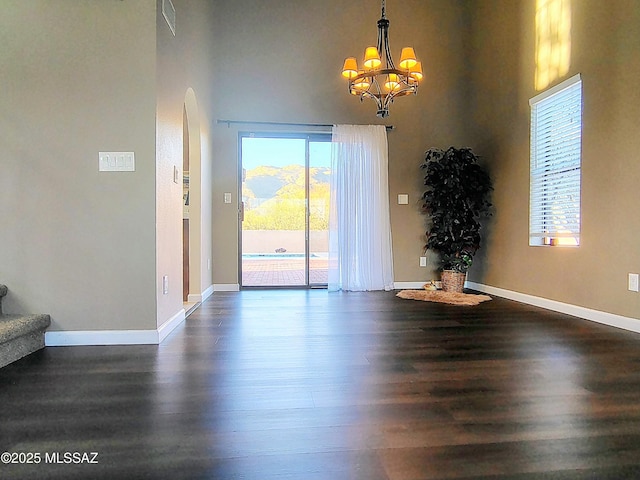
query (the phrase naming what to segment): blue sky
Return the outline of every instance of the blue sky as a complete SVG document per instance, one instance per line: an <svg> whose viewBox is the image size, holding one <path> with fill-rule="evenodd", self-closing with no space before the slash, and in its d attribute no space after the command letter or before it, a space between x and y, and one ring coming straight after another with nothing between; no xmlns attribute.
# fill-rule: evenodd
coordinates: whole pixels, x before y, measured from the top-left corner
<svg viewBox="0 0 640 480"><path fill-rule="evenodd" d="M242 137L242 158L243 168L249 170L260 165L282 167L293 164L305 165L305 139L277 138L262 138ZM310 142L310 163L312 167L315 166L330 167L331 155L331 142Z"/></svg>

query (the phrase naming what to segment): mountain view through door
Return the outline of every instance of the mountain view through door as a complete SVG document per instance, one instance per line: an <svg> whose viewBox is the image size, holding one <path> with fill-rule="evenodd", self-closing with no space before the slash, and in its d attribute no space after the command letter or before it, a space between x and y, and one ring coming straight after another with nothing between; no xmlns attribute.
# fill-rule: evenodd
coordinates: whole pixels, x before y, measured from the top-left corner
<svg viewBox="0 0 640 480"><path fill-rule="evenodd" d="M327 286L329 191L331 144L329 135L315 135L295 137L265 137L243 136L241 140L243 219L241 235L241 283L242 287Z"/></svg>

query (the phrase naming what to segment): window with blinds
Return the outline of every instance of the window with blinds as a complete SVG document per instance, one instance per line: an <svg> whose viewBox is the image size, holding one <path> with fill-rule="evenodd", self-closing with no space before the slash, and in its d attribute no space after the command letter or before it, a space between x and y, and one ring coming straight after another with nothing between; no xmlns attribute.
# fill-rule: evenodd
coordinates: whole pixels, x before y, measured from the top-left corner
<svg viewBox="0 0 640 480"><path fill-rule="evenodd" d="M566 246L578 246L580 241L581 138L582 134L582 89L581 78L578 74L531 99L530 207L529 238L529 245Z"/></svg>

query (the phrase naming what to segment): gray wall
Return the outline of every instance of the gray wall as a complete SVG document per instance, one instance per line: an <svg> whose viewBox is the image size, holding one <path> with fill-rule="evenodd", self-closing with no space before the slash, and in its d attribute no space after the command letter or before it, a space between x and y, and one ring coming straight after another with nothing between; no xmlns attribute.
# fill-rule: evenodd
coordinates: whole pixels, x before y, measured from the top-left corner
<svg viewBox="0 0 640 480"><path fill-rule="evenodd" d="M190 294L200 295L212 285L212 272L209 260L212 256L211 209L212 160L211 155L211 106L214 87L211 81L213 74L213 60L209 50L214 41L211 25L214 14L213 2L206 0L173 0L176 13L176 36L172 34L162 15L160 0L157 11L157 88L156 191L157 265L155 281L158 309L157 321L158 327L182 308L182 223L183 213L182 198L183 142L188 140L183 138L183 117L186 106L191 142L188 150L191 154L190 173L190 211L191 239ZM169 279L169 294L163 294L162 278L166 274ZM173 182L174 167L178 167L180 178L177 184Z"/></svg>
<svg viewBox="0 0 640 480"><path fill-rule="evenodd" d="M0 145L0 281L11 287L5 310L51 313L54 330L152 329L180 311L181 301L172 286L169 296L161 295L161 275L168 274L174 287L180 283L181 188L169 180L182 155L182 109L189 88L197 100L202 162L201 181L200 285L238 283L237 188L237 129L215 124L217 118L262 121L335 123L379 123L372 101L362 103L349 95L339 71L345 55L361 56L364 46L375 42L379 5L363 1L175 0L179 35L170 35L155 0L128 2L78 2L74 0L5 0L0 18L0 86ZM470 274L472 281L635 318L640 316L640 295L626 291L627 272L639 272L637 187L640 183L637 126L640 115L640 95L634 85L640 73L640 5L638 0L572 1L572 62L567 76L582 72L585 98L583 161L583 235L580 249L531 248L527 246L529 98L534 95L534 0L412 0L388 4L392 50L396 59L403 45L412 43L423 63L426 77L417 96L397 99L386 122L397 128L389 134L391 210L396 281L422 281L434 277L433 262L427 269L417 266L423 245L424 217L420 214L421 174L419 166L427 147L470 146L485 159L495 179L496 214L488 223L489 235ZM131 150L136 152L135 173L98 173L97 153L106 150ZM397 193L409 193L409 206L395 205ZM223 191L235 194L231 205L222 203ZM207 269L207 254L213 259L213 273ZM213 232L206 230L212 217Z"/></svg>
<svg viewBox="0 0 640 480"><path fill-rule="evenodd" d="M258 0L220 0L216 2L214 56L217 67L213 81L216 93L214 104L217 118L226 119L279 122L369 124L382 123L376 116L375 104L370 100L363 103L348 93L346 83L340 74L343 60L348 56L362 57L365 47L376 42L380 3L361 0L346 2L335 0L320 2L309 0L266 2ZM389 136L389 186L396 281L419 281L434 278L433 268L419 268L419 257L423 251L425 218L421 215L419 198L422 192L422 178L419 166L426 148L466 144L468 139L465 129L469 88L464 52L468 33L466 2L445 0L389 2L387 13L390 23L390 39L393 57L398 61L401 47L412 45L425 68L425 78L417 95L398 99L390 108L390 116L383 122L397 127ZM215 261L214 284L234 284L238 282L238 258L237 189L238 167L237 135L239 130L251 131L252 126L236 128L219 125L213 131L216 150L214 158L214 255ZM409 193L410 205L397 205L397 193ZM234 192L233 205L222 204L223 192Z"/></svg>
<svg viewBox="0 0 640 480"><path fill-rule="evenodd" d="M574 0L571 4L571 60L568 72L554 84L581 72L583 87L583 122L581 244L579 248L528 247L529 165L529 99L538 93L535 88L535 6L533 1L483 0L475 3L473 13L474 33L470 51L474 96L470 138L490 163L495 180L494 199L497 211L491 223L491 233L473 278L488 285L602 311L640 319L640 294L627 291L627 273L640 271L640 216L638 210L640 173L638 125L640 121L640 90L636 87L640 73L640 1L634 0Z"/></svg>
<svg viewBox="0 0 640 480"><path fill-rule="evenodd" d="M5 311L41 312L52 314L52 330L149 329L156 327L155 266L155 70L156 34L155 0L128 2L79 2L72 0L4 0L0 17L0 84L3 90L0 96L0 167L0 281L10 287ZM98 151L135 151L136 171L131 173L98 173Z"/></svg>
<svg viewBox="0 0 640 480"><path fill-rule="evenodd" d="M183 112L187 92L191 92L193 123L197 126L201 223L196 244L200 257L198 287L201 293L211 285L211 273L206 264L211 255L211 108L213 65L210 53L213 4L205 0L176 0L177 35L173 37L161 14L160 0L79 2L75 0L5 1L0 22L1 50L0 143L4 148L0 162L0 282L8 285L11 291L4 304L6 312L41 312L52 314L52 330L152 330L178 315L182 309L182 183L173 183L173 166L183 167ZM135 151L137 171L124 173L98 173L98 151ZM169 275L169 295L162 294L162 275Z"/></svg>
<svg viewBox="0 0 640 480"><path fill-rule="evenodd" d="M528 246L529 98L535 95L535 0L489 0L463 1L434 0L389 3L391 49L396 58L402 46L411 43L424 64L425 79L417 96L397 100L387 122L398 128L389 134L391 216L396 281L423 281L435 276L432 257L427 269L417 267L423 243L424 218L419 211L419 197L423 189L419 165L428 147L469 146L482 156L495 181L495 214L487 223L486 239L468 278L487 285L634 318L640 317L640 294L627 292L627 273L640 271L639 218L635 213L640 172L637 126L640 115L640 95L635 85L640 72L640 1L616 0L604 3L593 0L574 0L571 4L571 62L568 72L557 81L582 72L585 98L583 155L582 244L580 248L536 248ZM378 123L372 103L350 97L339 72L344 56L360 57L365 46L375 42L378 7L365 1L344 2L221 0L217 3L215 58L219 67L214 78L218 94L214 99L218 118L264 121L336 123ZM237 204L221 204L222 192L237 192L237 129L219 125L213 130L217 147L214 185L214 255L218 260L215 283L237 283ZM397 193L410 193L410 206L395 205Z"/></svg>

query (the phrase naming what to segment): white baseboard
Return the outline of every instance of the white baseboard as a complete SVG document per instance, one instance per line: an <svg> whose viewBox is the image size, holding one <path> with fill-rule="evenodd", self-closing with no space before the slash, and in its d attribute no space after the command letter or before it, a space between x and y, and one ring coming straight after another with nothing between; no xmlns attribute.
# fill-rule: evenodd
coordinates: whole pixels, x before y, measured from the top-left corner
<svg viewBox="0 0 640 480"><path fill-rule="evenodd" d="M185 321L186 315L185 309L183 308L172 317L164 323L157 329L158 337L158 343L160 343L177 327Z"/></svg>
<svg viewBox="0 0 640 480"><path fill-rule="evenodd" d="M235 283L237 284L213 284L213 287L214 291L219 292L238 292L240 289L239 284Z"/></svg>
<svg viewBox="0 0 640 480"><path fill-rule="evenodd" d="M187 299L187 303L201 303L202 301L202 295L200 294L188 294Z"/></svg>
<svg viewBox="0 0 640 480"><path fill-rule="evenodd" d="M200 294L188 294L187 298L187 302L190 303L201 303L207 299L214 291L214 285L211 285Z"/></svg>
<svg viewBox="0 0 640 480"><path fill-rule="evenodd" d="M423 287L426 282L422 281L424 282L394 282L394 289L398 290L407 289L422 289Z"/></svg>
<svg viewBox="0 0 640 480"><path fill-rule="evenodd" d="M97 331L57 331L45 332L45 346L91 346L114 345L124 345L159 344L158 330L95 330Z"/></svg>
<svg viewBox="0 0 640 480"><path fill-rule="evenodd" d="M203 303L208 298L214 293L214 286L213 284L211 285L204 290L202 294L202 299Z"/></svg>
<svg viewBox="0 0 640 480"><path fill-rule="evenodd" d="M118 345L128 345L159 344L178 326L185 320L185 309L181 310L155 330L107 330L85 331L49 331L45 332L45 346L51 347L60 346L95 346Z"/></svg>
<svg viewBox="0 0 640 480"><path fill-rule="evenodd" d="M634 332L640 333L640 318L633 318L587 308L543 298L477 283L473 282L466 282L466 287L475 290L527 304L570 315L599 323Z"/></svg>

